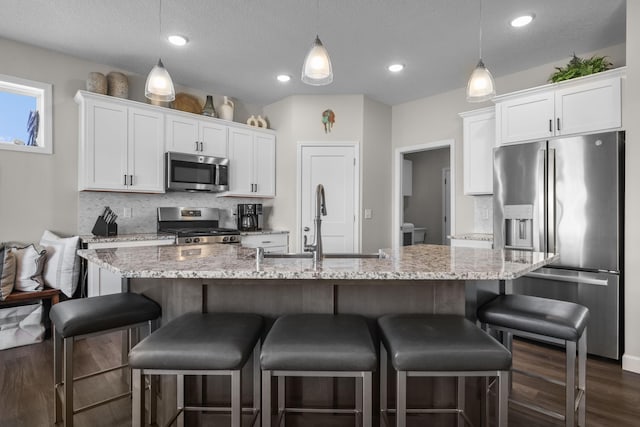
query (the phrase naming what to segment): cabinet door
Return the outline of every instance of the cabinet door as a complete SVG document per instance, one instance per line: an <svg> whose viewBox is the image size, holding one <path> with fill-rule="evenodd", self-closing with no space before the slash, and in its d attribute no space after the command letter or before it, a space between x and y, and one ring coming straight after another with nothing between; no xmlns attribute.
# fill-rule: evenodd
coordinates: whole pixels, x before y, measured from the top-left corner
<svg viewBox="0 0 640 427"><path fill-rule="evenodd" d="M233 194L253 196L254 173L253 134L250 130L230 128L229 133L229 193Z"/></svg>
<svg viewBox="0 0 640 427"><path fill-rule="evenodd" d="M85 114L86 122L84 140L85 147L84 172L84 185L81 186L80 190L126 190L127 160L127 108L116 104L96 101L87 101L85 105Z"/></svg>
<svg viewBox="0 0 640 427"><path fill-rule="evenodd" d="M567 135L621 128L621 110L620 77L602 80L557 90L556 93L557 135Z"/></svg>
<svg viewBox="0 0 640 427"><path fill-rule="evenodd" d="M463 142L464 184L464 194L470 195L487 194L493 194L493 150L495 143L495 115L492 111L476 115L464 117L463 122Z"/></svg>
<svg viewBox="0 0 640 427"><path fill-rule="evenodd" d="M166 126L166 151L171 151L187 153L200 153L199 125L198 120L177 115L165 114Z"/></svg>
<svg viewBox="0 0 640 427"><path fill-rule="evenodd" d="M275 159L276 153L275 136L271 134L264 134L256 133L254 137L254 166L255 174L254 176L255 192L257 196L271 197L275 197Z"/></svg>
<svg viewBox="0 0 640 427"><path fill-rule="evenodd" d="M555 117L554 110L554 92L550 90L539 93L501 101L496 104L497 130L499 134L499 143L504 144L536 140L549 138L554 135L555 124L553 122Z"/></svg>
<svg viewBox="0 0 640 427"><path fill-rule="evenodd" d="M202 142L202 149L201 153L205 155L217 157L228 157L227 141L228 139L227 132L228 127L216 123L212 123L205 121L201 121L199 126L200 130L200 142Z"/></svg>
<svg viewBox="0 0 640 427"><path fill-rule="evenodd" d="M129 108L128 145L128 190L139 192L164 192L164 164L163 159L164 143L163 138L164 134L163 130L164 116L159 112L135 108Z"/></svg>

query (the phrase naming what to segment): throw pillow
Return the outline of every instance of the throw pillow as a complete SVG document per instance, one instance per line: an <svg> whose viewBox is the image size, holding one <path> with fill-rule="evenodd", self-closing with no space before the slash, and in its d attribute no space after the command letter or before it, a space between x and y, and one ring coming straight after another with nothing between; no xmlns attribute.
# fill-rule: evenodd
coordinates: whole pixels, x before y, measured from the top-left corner
<svg viewBox="0 0 640 427"><path fill-rule="evenodd" d="M16 264L14 255L9 248L5 248L5 246L0 246L0 301L5 300L7 296L11 293L14 287L16 272Z"/></svg>
<svg viewBox="0 0 640 427"><path fill-rule="evenodd" d="M42 248L37 248L33 243L25 247L15 247L11 249L16 258L16 277L14 289L22 291L33 291L43 289L44 281L42 274L46 261L46 251Z"/></svg>
<svg viewBox="0 0 640 427"><path fill-rule="evenodd" d="M53 288L60 289L67 297L72 297L77 287L80 270L80 259L76 254L79 244L79 236L63 238L50 231L45 230L41 238L40 243L47 251L47 261L44 270L44 279L47 286Z"/></svg>

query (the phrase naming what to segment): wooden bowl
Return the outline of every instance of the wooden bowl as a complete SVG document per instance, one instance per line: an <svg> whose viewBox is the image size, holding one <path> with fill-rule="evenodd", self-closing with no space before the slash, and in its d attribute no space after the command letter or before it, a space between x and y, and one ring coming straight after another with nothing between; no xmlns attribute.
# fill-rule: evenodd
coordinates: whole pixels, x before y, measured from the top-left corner
<svg viewBox="0 0 640 427"><path fill-rule="evenodd" d="M202 114L204 102L197 97L193 95L181 92L176 94L175 100L173 102L173 108L178 110L192 113L197 114Z"/></svg>

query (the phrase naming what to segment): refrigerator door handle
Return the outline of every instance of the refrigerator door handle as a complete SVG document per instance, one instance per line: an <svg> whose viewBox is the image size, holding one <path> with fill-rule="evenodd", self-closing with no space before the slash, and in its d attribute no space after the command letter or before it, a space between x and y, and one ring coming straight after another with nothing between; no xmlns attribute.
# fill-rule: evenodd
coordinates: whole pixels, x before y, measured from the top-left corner
<svg viewBox="0 0 640 427"><path fill-rule="evenodd" d="M547 252L546 230L547 216L546 201L544 197L537 200L538 213L537 214L537 225L539 244L538 249L534 243L534 249L543 252ZM547 151L545 147L539 150L537 159L538 163L538 172L539 170L537 188L540 189L544 189L546 185L545 181L546 175ZM533 242L533 235L532 240Z"/></svg>
<svg viewBox="0 0 640 427"><path fill-rule="evenodd" d="M524 275L527 277L536 278L538 279L560 281L574 283L591 284L589 285L607 286L609 283L608 279L603 279L589 278L581 276L570 276L554 274L544 273L531 272Z"/></svg>
<svg viewBox="0 0 640 427"><path fill-rule="evenodd" d="M547 247L547 252L552 253L556 253L556 218L555 214L556 204L556 171L555 164L556 156L555 149L549 148L547 155L547 202L546 213L547 217L545 223L546 223Z"/></svg>

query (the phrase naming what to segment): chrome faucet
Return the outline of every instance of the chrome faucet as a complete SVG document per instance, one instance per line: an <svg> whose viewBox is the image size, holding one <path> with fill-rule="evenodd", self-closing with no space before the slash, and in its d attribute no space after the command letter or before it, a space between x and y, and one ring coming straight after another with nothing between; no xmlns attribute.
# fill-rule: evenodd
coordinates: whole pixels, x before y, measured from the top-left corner
<svg viewBox="0 0 640 427"><path fill-rule="evenodd" d="M322 184L318 184L316 188L316 212L314 220L315 236L315 243L309 246L306 242L306 235L304 238L304 251L309 252L313 252L313 261L317 262L323 258L323 250L321 232L321 215L326 216L327 214L326 209L325 192Z"/></svg>

